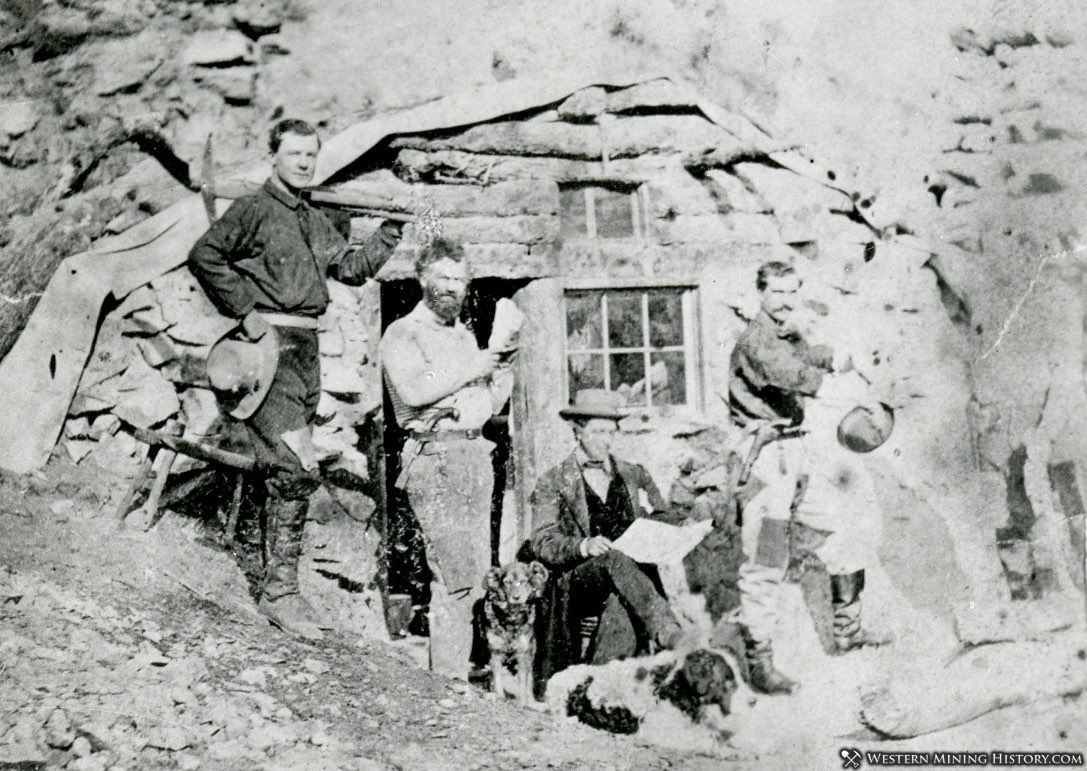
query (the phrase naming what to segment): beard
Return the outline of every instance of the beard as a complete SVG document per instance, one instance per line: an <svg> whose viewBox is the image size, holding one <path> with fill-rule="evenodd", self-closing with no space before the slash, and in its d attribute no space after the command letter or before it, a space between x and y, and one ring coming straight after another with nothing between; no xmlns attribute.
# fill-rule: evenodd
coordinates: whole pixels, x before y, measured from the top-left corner
<svg viewBox="0 0 1087 771"><path fill-rule="evenodd" d="M456 293L449 293L428 289L425 294L425 300L428 307L441 318L448 322L455 320L460 314L464 301L464 295Z"/></svg>

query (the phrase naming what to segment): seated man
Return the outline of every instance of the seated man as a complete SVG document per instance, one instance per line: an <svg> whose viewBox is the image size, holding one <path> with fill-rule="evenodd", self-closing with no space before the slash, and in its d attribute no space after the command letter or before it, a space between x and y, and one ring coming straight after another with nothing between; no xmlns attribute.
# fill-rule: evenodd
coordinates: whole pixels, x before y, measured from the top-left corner
<svg viewBox="0 0 1087 771"><path fill-rule="evenodd" d="M597 615L600 620L588 659L597 664L646 651L649 641L670 649L681 635L679 624L651 576L629 557L612 548L611 540L622 534L637 516L666 519L664 500L644 467L614 459L610 453L610 444L620 418L621 396L599 389L585 389L577 394L574 407L562 412L563 417L572 420L578 447L573 454L543 475L532 495L534 530L528 544L533 556L552 570L552 580L539 615L536 684L541 691L550 676L578 660L581 620Z"/></svg>

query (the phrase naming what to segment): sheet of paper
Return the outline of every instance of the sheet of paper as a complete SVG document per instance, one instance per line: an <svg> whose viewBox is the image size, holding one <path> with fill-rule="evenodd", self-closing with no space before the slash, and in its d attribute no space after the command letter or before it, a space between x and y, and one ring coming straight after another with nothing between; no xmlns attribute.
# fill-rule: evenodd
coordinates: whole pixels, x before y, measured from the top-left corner
<svg viewBox="0 0 1087 771"><path fill-rule="evenodd" d="M712 528L712 520L706 520L690 525L678 526L644 518L637 518L623 534L613 542L613 547L640 563L663 564L679 562L705 538Z"/></svg>
<svg viewBox="0 0 1087 771"><path fill-rule="evenodd" d="M489 350L502 350L510 347L515 343L524 321L524 315L512 300L501 298L496 305L495 314L491 333L488 344Z"/></svg>

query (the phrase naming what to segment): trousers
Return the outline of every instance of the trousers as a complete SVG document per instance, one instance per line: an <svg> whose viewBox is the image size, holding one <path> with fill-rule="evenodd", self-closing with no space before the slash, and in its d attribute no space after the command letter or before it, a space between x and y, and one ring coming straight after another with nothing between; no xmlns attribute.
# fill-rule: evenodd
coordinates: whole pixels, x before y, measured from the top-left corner
<svg viewBox="0 0 1087 771"><path fill-rule="evenodd" d="M298 566L308 501L319 483L304 475L301 462L282 439L282 433L311 426L315 420L320 391L320 368L316 330L287 327L276 327L279 352L278 366L267 396L255 413L243 422L266 488L265 573L262 595L274 600L298 592Z"/></svg>
<svg viewBox="0 0 1087 771"><path fill-rule="evenodd" d="M589 657L591 663L600 664L616 659L635 655L639 649L645 649L647 640L657 640L669 623L674 623L674 617L666 600L659 592L653 581L640 565L626 555L614 549L589 559L572 570L570 577L570 593L572 610L576 619L599 614L600 619Z"/></svg>
<svg viewBox="0 0 1087 771"><path fill-rule="evenodd" d="M779 593L789 562L789 522L794 520L824 534L826 540L815 550L831 574L851 573L864 568L863 536L859 521L872 506L871 487L862 456L850 452L833 441L820 441L807 434L775 440L761 450L752 468L752 477L757 477L766 485L744 506L741 530L743 557L738 579L740 597L739 618L755 642L770 642L778 621Z"/></svg>
<svg viewBox="0 0 1087 771"><path fill-rule="evenodd" d="M491 503L494 481L491 454L495 445L485 438L425 442L404 473L404 484L412 510L419 523L425 546L427 563L432 573L429 630L430 667L432 671L455 679L468 680L473 634L473 607L483 592L483 582L491 561Z"/></svg>

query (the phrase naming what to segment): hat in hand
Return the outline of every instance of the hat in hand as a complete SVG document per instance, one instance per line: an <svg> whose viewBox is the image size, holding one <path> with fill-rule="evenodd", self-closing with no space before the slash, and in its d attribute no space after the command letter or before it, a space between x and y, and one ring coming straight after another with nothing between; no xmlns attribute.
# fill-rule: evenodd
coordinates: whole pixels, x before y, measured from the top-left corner
<svg viewBox="0 0 1087 771"><path fill-rule="evenodd" d="M241 337L240 329L231 330L212 346L207 362L208 378L222 408L226 413L237 419L245 419L253 415L266 398L272 384L278 365L278 343L275 328L270 326L263 336L254 342Z"/></svg>
<svg viewBox="0 0 1087 771"><path fill-rule="evenodd" d="M589 419L593 418L619 421L626 416L622 410L626 405L625 401L621 395L615 392L596 388L579 390L575 395L573 405L559 411L562 418Z"/></svg>
<svg viewBox="0 0 1087 771"><path fill-rule="evenodd" d="M894 410L888 405L881 402L857 405L845 415L838 425L837 437L840 444L855 453L865 453L873 451L885 443L892 433L894 425Z"/></svg>

